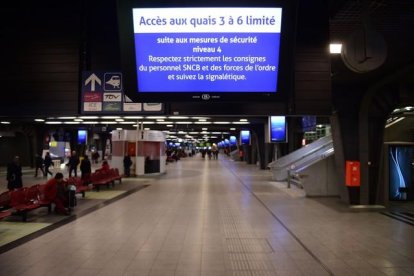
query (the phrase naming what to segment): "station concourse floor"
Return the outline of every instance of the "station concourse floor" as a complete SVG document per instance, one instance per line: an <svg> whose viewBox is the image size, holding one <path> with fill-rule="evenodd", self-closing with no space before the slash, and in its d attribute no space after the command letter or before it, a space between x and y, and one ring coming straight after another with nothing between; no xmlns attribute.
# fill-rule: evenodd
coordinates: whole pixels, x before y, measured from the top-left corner
<svg viewBox="0 0 414 276"><path fill-rule="evenodd" d="M270 171L242 162L234 162L221 155L219 160L209 160L196 156L168 164L167 173L154 179L149 186L12 249L0 255L0 275L78 275L187 275L191 276L224 275L401 275L414 275L414 226L398 221L374 211L354 211L336 198L304 198L302 191L294 188L287 189L285 183L272 182Z"/></svg>

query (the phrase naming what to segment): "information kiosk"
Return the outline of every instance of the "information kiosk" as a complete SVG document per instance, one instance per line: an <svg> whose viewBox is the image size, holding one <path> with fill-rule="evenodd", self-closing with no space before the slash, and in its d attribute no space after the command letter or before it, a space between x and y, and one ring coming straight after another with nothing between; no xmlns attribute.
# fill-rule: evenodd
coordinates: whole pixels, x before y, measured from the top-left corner
<svg viewBox="0 0 414 276"><path fill-rule="evenodd" d="M116 130L112 132L112 166L119 168L123 174L123 160L126 155L130 156L133 163L131 167L131 175L142 175L158 173L166 173L166 163L165 144L166 138L164 133L160 131L150 130Z"/></svg>

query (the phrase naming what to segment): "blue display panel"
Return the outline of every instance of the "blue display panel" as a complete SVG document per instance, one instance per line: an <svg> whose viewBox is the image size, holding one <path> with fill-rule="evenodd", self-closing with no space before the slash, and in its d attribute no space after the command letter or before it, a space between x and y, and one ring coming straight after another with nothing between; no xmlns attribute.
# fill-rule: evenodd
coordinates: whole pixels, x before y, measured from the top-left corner
<svg viewBox="0 0 414 276"><path fill-rule="evenodd" d="M414 147L410 146L390 146L388 154L389 160L389 200L414 200L413 171Z"/></svg>
<svg viewBox="0 0 414 276"><path fill-rule="evenodd" d="M86 144L87 142L87 130L78 130L78 144Z"/></svg>
<svg viewBox="0 0 414 276"><path fill-rule="evenodd" d="M287 142L287 134L286 117L284 116L270 116L269 119L269 124L270 142L275 143L283 143Z"/></svg>
<svg viewBox="0 0 414 276"><path fill-rule="evenodd" d="M156 94L162 95L169 94L187 94L193 99L221 99L226 94L256 94L276 95L278 92L279 64L282 30L282 8L277 7L219 8L132 8L133 21L135 76L137 94L144 99L154 98Z"/></svg>
<svg viewBox="0 0 414 276"><path fill-rule="evenodd" d="M229 141L230 141L230 145L235 146L237 145L237 140L236 136L230 136Z"/></svg>
<svg viewBox="0 0 414 276"><path fill-rule="evenodd" d="M302 129L304 132L309 131L315 130L316 128L316 116L303 116L302 119Z"/></svg>
<svg viewBox="0 0 414 276"><path fill-rule="evenodd" d="M243 146L243 144L247 145L250 145L250 131L248 130L242 130L240 133L240 141Z"/></svg>

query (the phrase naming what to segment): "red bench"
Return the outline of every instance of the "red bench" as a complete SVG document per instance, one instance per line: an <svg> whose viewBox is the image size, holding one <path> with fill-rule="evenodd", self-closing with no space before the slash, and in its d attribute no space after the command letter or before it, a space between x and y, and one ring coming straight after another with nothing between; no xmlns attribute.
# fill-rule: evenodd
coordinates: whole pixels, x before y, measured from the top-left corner
<svg viewBox="0 0 414 276"><path fill-rule="evenodd" d="M6 191L0 194L0 210L5 210L10 209L10 191Z"/></svg>
<svg viewBox="0 0 414 276"><path fill-rule="evenodd" d="M108 172L105 172L101 170L98 170L91 174L90 179L91 183L98 192L100 190L100 186L106 186L109 188L112 184L112 188L114 185L114 181L110 176Z"/></svg>
<svg viewBox="0 0 414 276"><path fill-rule="evenodd" d="M17 189L16 189L10 192L10 206L16 211L15 213L22 216L22 220L25 221L27 220L27 213L32 210L42 207L38 200L38 197L33 195L37 195L31 189L29 192L29 188L25 187Z"/></svg>
<svg viewBox="0 0 414 276"><path fill-rule="evenodd" d="M122 177L119 173L119 170L117 168L114 168L110 169L109 173L109 177L114 181L119 181L119 183L122 183Z"/></svg>
<svg viewBox="0 0 414 276"><path fill-rule="evenodd" d="M37 197L38 198L38 202L41 206L42 207L48 207L48 212L51 213L52 209L52 204L47 198L46 200L45 191L46 184L39 184L34 186L37 187L38 194Z"/></svg>
<svg viewBox="0 0 414 276"><path fill-rule="evenodd" d="M11 215L12 213L9 211L0 211L0 220Z"/></svg>

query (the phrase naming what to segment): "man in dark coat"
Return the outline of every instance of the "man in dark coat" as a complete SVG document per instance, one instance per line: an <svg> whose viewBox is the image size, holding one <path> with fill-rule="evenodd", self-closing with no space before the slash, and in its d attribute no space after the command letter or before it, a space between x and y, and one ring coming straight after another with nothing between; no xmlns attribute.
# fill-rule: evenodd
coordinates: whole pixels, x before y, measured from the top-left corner
<svg viewBox="0 0 414 276"><path fill-rule="evenodd" d="M7 173L8 189L11 190L15 189L20 188L23 186L22 181L22 168L20 164L20 161L19 156L15 156L12 162L8 164L7 169Z"/></svg>
<svg viewBox="0 0 414 276"><path fill-rule="evenodd" d="M130 175L130 168L132 164L132 161L129 155L126 155L123 160L124 169L124 173L126 177L129 177Z"/></svg>
<svg viewBox="0 0 414 276"><path fill-rule="evenodd" d="M84 183L89 181L90 176L91 172L91 163L87 155L85 155L80 164L81 175L81 179L85 182Z"/></svg>
<svg viewBox="0 0 414 276"><path fill-rule="evenodd" d="M68 165L69 167L69 176L70 178L72 174L72 170L74 172L74 176L77 177L77 166L79 165L80 161L80 160L76 152L77 151L72 151L72 153L69 159Z"/></svg>
<svg viewBox="0 0 414 276"><path fill-rule="evenodd" d="M42 157L38 154L36 154L35 161L35 173L34 177L37 177L38 175L38 170L40 169L42 173L43 176L45 173L44 168L43 170L43 165L44 161Z"/></svg>

